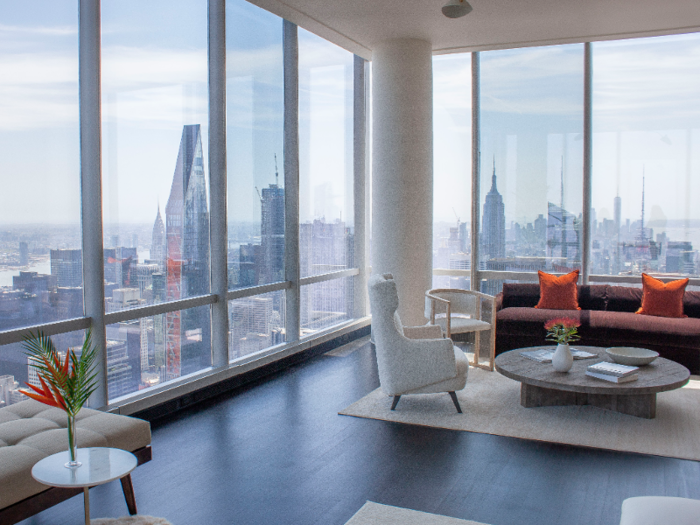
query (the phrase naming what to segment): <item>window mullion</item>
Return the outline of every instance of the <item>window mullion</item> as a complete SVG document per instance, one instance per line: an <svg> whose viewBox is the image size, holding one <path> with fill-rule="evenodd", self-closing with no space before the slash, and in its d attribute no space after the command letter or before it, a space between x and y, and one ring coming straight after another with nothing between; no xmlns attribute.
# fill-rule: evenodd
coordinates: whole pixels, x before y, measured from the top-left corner
<svg viewBox="0 0 700 525"><path fill-rule="evenodd" d="M210 216L211 290L219 299L211 307L212 339L211 343L213 367L222 367L228 365L228 304L226 297L228 290L227 251L227 171L226 136L226 0L208 0L208 18L209 36L208 40L209 84L209 128Z"/></svg>
<svg viewBox="0 0 700 525"><path fill-rule="evenodd" d="M285 280L292 283L285 295L286 301L286 343L299 341L300 327L300 274L299 251L299 98L298 34L296 25L284 19L283 28L284 80L284 170L285 192Z"/></svg>
<svg viewBox="0 0 700 525"><path fill-rule="evenodd" d="M479 256L479 222L480 200L480 81L480 52L472 52L471 61L472 103L472 181L471 190L472 194L471 215L471 266L470 289L476 291L480 291Z"/></svg>
<svg viewBox="0 0 700 525"><path fill-rule="evenodd" d="M101 122L101 3L95 0L80 0L79 9L79 94L81 169L81 210L84 312L91 320L92 342L102 349L96 366L98 387L90 399L90 406L96 408L106 406L108 402L106 336L105 322L104 277L102 191Z"/></svg>

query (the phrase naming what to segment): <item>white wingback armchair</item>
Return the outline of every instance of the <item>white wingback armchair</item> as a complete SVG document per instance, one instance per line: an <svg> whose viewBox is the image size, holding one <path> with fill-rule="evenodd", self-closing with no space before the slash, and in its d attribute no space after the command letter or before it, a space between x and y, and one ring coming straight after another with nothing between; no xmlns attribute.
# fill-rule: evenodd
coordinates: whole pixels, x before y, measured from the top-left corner
<svg viewBox="0 0 700 525"><path fill-rule="evenodd" d="M459 348L455 348L451 340L442 337L442 330L437 326L403 327L397 311L399 305L396 284L391 275L373 275L369 280L369 294L372 317L372 329L376 350L376 354L381 388L387 394L394 397L391 410L395 409L401 396L407 394L418 394L448 392L451 397L458 412L462 412L455 392L465 388L469 364L465 355Z"/></svg>

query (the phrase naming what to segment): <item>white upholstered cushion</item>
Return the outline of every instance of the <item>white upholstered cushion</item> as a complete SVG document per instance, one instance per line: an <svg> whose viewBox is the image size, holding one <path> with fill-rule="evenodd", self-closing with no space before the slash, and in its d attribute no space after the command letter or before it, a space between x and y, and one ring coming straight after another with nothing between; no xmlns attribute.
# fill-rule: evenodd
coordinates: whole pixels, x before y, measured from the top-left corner
<svg viewBox="0 0 700 525"><path fill-rule="evenodd" d="M451 323L451 334L475 332L478 331L489 330L492 326L487 322L458 315L457 317L453 315L450 319ZM436 325L440 326L443 331L446 331L446 317L442 316L443 317L436 317L435 322Z"/></svg>
<svg viewBox="0 0 700 525"><path fill-rule="evenodd" d="M698 525L700 521L700 501L696 500L676 497L647 496L629 498L623 501L620 525Z"/></svg>

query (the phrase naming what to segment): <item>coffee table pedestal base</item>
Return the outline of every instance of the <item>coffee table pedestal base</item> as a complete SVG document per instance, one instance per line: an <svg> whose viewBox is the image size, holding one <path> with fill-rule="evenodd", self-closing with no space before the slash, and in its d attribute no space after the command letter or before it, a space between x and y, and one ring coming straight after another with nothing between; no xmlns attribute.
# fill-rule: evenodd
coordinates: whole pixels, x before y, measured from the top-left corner
<svg viewBox="0 0 700 525"><path fill-rule="evenodd" d="M594 394L581 393L545 388L521 383L521 405L527 408L549 406L576 405L590 405L642 418L653 419L656 413L656 394L616 395Z"/></svg>

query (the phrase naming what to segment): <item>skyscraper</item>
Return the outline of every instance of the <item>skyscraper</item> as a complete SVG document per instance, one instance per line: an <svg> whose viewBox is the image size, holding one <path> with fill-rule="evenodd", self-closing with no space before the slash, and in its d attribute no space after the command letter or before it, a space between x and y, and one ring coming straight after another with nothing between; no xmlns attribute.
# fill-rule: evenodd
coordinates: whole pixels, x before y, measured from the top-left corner
<svg viewBox="0 0 700 525"><path fill-rule="evenodd" d="M57 286L62 287L82 287L82 251L79 249L63 250L59 249L57 250L50 250L50 259L51 275L56 276L57 280Z"/></svg>
<svg viewBox="0 0 700 525"><path fill-rule="evenodd" d="M165 227L160 213L160 209L158 206L157 216L155 220L152 232L152 239L149 260L160 266L161 271L164 270L166 251L166 240Z"/></svg>
<svg viewBox="0 0 700 525"><path fill-rule="evenodd" d="M183 131L175 171L165 212L166 218L166 300L171 301L208 293L210 288L209 277L209 221L200 127L199 125L185 125ZM166 313L166 379L170 380L200 368L199 359L206 359L200 345L209 343L209 318L204 319L203 308ZM199 344L186 334L201 330L201 337L196 338ZM184 353L183 345L187 340L187 349Z"/></svg>
<svg viewBox="0 0 700 525"><path fill-rule="evenodd" d="M621 227L621 199L618 194L614 199L614 237L615 247L613 267L613 274L615 275L619 274L621 270L620 251L620 245L621 241L620 237Z"/></svg>
<svg viewBox="0 0 700 525"><path fill-rule="evenodd" d="M275 184L270 184L269 188L263 188L261 202L262 209L261 218L261 237L263 266L260 278L262 284L284 280L284 246L285 212L284 189Z"/></svg>
<svg viewBox="0 0 700 525"><path fill-rule="evenodd" d="M483 208L482 227L482 253L485 259L493 259L505 257L505 216L503 199L497 188L495 165L495 159L492 178L492 186L489 192L486 196Z"/></svg>
<svg viewBox="0 0 700 525"><path fill-rule="evenodd" d="M19 262L20 266L27 266L29 263L29 259L28 242L19 242Z"/></svg>

